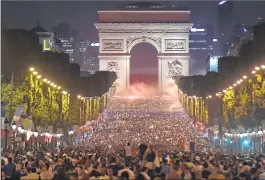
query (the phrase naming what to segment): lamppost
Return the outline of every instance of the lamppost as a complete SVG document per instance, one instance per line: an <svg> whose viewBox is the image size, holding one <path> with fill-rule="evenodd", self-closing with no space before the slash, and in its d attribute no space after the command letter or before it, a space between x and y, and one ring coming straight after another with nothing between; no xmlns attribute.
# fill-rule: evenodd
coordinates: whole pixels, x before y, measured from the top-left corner
<svg viewBox="0 0 265 180"><path fill-rule="evenodd" d="M51 134L48 132L45 134L47 138L47 149L49 149L49 145L50 137Z"/></svg>
<svg viewBox="0 0 265 180"><path fill-rule="evenodd" d="M5 132L5 148L3 149L7 150L7 140L8 132L9 122L7 118L6 117L4 122Z"/></svg>
<svg viewBox="0 0 265 180"><path fill-rule="evenodd" d="M73 144L73 137L74 131L72 130L68 132L70 133L69 134L71 139L71 143Z"/></svg>
<svg viewBox="0 0 265 180"><path fill-rule="evenodd" d="M36 149L38 146L38 132L36 130L33 134L36 139Z"/></svg>
<svg viewBox="0 0 265 180"><path fill-rule="evenodd" d="M14 152L16 147L14 146L16 145L15 140L15 135L16 131L15 133L17 126L14 120L12 124L11 127L12 125L13 135L13 150Z"/></svg>

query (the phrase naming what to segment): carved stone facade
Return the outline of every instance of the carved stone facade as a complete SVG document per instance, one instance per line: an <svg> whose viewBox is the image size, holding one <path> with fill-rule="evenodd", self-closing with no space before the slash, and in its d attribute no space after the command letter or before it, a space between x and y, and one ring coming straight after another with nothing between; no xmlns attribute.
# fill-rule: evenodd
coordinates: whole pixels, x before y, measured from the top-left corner
<svg viewBox="0 0 265 180"><path fill-rule="evenodd" d="M130 53L133 47L138 44L143 42L148 43L154 46L158 53L158 70L159 74L158 83L159 88L167 86L170 78L177 75L182 75L186 76L189 75L189 30L193 25L189 23L97 23L95 25L99 32L100 53L99 60L99 66L100 70L108 70L117 72L119 77L120 86L126 88L129 86L130 72ZM118 67L118 70L114 67Z"/></svg>

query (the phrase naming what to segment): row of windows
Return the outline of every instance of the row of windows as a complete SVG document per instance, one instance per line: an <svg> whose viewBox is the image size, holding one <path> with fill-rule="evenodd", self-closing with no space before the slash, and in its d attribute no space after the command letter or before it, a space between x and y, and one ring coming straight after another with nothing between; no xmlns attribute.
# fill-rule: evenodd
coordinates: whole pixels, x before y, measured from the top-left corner
<svg viewBox="0 0 265 180"><path fill-rule="evenodd" d="M72 45L65 45L64 43L63 47L72 47Z"/></svg>
<svg viewBox="0 0 265 180"><path fill-rule="evenodd" d="M213 48L211 47L209 48L190 48L190 50L213 50Z"/></svg>
<svg viewBox="0 0 265 180"><path fill-rule="evenodd" d="M190 43L206 43L208 41L204 40L189 40Z"/></svg>

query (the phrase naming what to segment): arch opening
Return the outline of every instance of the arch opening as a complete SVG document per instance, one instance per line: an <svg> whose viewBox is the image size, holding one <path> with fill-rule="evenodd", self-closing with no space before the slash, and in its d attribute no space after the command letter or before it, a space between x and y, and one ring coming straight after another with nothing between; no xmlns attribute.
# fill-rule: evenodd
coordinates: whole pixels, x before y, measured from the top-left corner
<svg viewBox="0 0 265 180"><path fill-rule="evenodd" d="M158 52L156 47L155 47L151 44L147 42L142 42L133 46L130 52L131 56L130 61L130 85L133 86L141 85L142 86L146 86L150 87L157 88L158 84Z"/></svg>

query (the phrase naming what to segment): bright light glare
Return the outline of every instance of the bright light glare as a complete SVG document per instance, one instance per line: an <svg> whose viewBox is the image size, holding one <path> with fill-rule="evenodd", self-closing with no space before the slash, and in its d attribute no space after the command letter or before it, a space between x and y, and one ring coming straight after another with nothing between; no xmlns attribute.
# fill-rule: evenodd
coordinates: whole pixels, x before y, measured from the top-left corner
<svg viewBox="0 0 265 180"><path fill-rule="evenodd" d="M46 77L45 79L43 79L44 82L48 82L47 81Z"/></svg>
<svg viewBox="0 0 265 180"><path fill-rule="evenodd" d="M38 75L37 78L40 79L41 77L41 75Z"/></svg>
<svg viewBox="0 0 265 180"><path fill-rule="evenodd" d="M34 68L30 68L30 70L32 73L35 69Z"/></svg>
<svg viewBox="0 0 265 180"><path fill-rule="evenodd" d="M36 71L34 71L33 74L36 75L39 73Z"/></svg>
<svg viewBox="0 0 265 180"><path fill-rule="evenodd" d="M249 143L249 140L244 140L243 144L244 142L244 145L249 145L250 141Z"/></svg>
<svg viewBox="0 0 265 180"><path fill-rule="evenodd" d="M174 79L170 78L169 81L171 83L175 83Z"/></svg>
<svg viewBox="0 0 265 180"><path fill-rule="evenodd" d="M260 70L260 67L255 67L255 70Z"/></svg>
<svg viewBox="0 0 265 180"><path fill-rule="evenodd" d="M265 69L265 65L261 65L261 68L264 69Z"/></svg>
<svg viewBox="0 0 265 180"><path fill-rule="evenodd" d="M80 95L76 96L80 99L82 96Z"/></svg>
<svg viewBox="0 0 265 180"><path fill-rule="evenodd" d="M52 83L50 82L52 81L47 81L48 84Z"/></svg>
<svg viewBox="0 0 265 180"><path fill-rule="evenodd" d="M218 5L222 5L228 1L225 0L220 2L219 1Z"/></svg>
<svg viewBox="0 0 265 180"><path fill-rule="evenodd" d="M62 91L63 94L67 94L67 92L66 91Z"/></svg>
<svg viewBox="0 0 265 180"><path fill-rule="evenodd" d="M248 78L246 77L248 76L243 76L244 79Z"/></svg>
<svg viewBox="0 0 265 180"><path fill-rule="evenodd" d="M129 96L130 101L131 100L135 98L133 96Z"/></svg>

